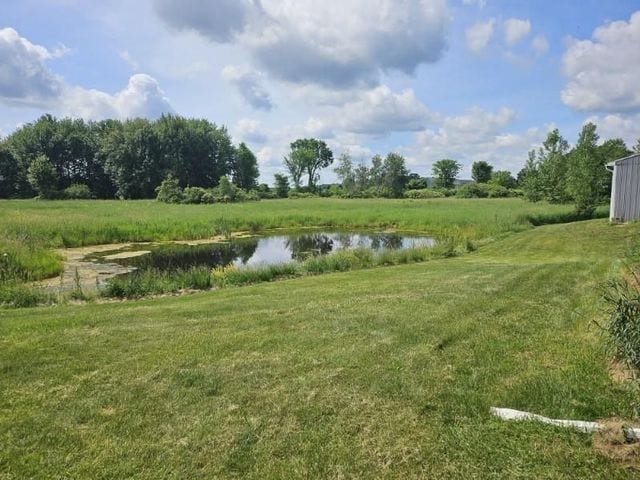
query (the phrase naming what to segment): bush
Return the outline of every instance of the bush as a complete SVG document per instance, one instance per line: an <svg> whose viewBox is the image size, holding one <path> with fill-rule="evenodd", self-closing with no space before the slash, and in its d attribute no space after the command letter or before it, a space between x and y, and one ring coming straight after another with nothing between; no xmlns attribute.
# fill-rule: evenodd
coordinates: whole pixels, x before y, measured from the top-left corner
<svg viewBox="0 0 640 480"><path fill-rule="evenodd" d="M416 189L414 190L408 190L404 192L404 198L413 199L420 199L441 198L446 197L445 193L441 190L435 189Z"/></svg>
<svg viewBox="0 0 640 480"><path fill-rule="evenodd" d="M507 188L503 186L495 184L488 184L488 198L506 198L512 196L511 191Z"/></svg>
<svg viewBox="0 0 640 480"><path fill-rule="evenodd" d="M489 195L489 187L485 184L472 183L468 183L457 188L455 193L456 197L463 198L487 198Z"/></svg>
<svg viewBox="0 0 640 480"><path fill-rule="evenodd" d="M289 191L288 196L288 198L294 199L305 198L316 198L317 196L316 194L309 192Z"/></svg>
<svg viewBox="0 0 640 480"><path fill-rule="evenodd" d="M64 194L65 198L70 199L88 199L92 198L91 191L87 185L83 184L74 183L68 187L64 190Z"/></svg>
<svg viewBox="0 0 640 480"><path fill-rule="evenodd" d="M207 190L201 187L186 187L183 192L182 203L190 204L194 204L207 203L203 201L206 194L208 193Z"/></svg>
<svg viewBox="0 0 640 480"><path fill-rule="evenodd" d="M162 182L156 189L157 196L155 200L166 203L182 203L184 195L177 178L169 174Z"/></svg>
<svg viewBox="0 0 640 480"><path fill-rule="evenodd" d="M640 369L640 247L632 257L633 264L627 268L624 276L609 282L604 293L604 297L612 309L610 321L607 326L607 330L611 337L614 351L617 357L624 361L630 366L636 369Z"/></svg>

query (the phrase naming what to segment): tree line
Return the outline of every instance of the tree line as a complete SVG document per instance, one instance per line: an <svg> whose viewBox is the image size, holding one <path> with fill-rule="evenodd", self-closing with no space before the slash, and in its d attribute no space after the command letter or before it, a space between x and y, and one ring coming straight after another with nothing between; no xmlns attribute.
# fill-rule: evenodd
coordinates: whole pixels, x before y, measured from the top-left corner
<svg viewBox="0 0 640 480"><path fill-rule="evenodd" d="M256 187L259 174L256 157L244 143L234 146L226 128L202 119L193 119L172 115L165 115L154 121L140 119L87 122L81 119L59 119L45 114L34 122L23 126L0 142L0 198L26 198L38 195L47 198L62 198L65 194L98 198L120 198L127 199L154 198L158 187L166 177L175 178L181 187L193 187L210 188L218 186L221 177L229 177L238 188L249 190Z"/></svg>

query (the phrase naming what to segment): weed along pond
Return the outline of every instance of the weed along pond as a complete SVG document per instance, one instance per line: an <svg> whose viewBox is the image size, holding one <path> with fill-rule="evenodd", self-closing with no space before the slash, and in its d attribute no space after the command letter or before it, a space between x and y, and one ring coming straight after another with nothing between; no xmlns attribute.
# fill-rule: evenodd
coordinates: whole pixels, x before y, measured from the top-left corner
<svg viewBox="0 0 640 480"><path fill-rule="evenodd" d="M133 243L112 248L103 245L99 251L85 253L81 260L68 266L67 270L76 270L67 273L69 288L98 288L108 296L127 297L170 292L185 289L205 289L226 283L248 283L304 273L319 273L378 265L419 261L437 244L432 237L404 233L372 232L342 232L315 231L253 236L233 236L224 241L208 242L199 241L189 242ZM99 276L91 275L83 285L77 285L78 278L86 279L84 272L101 272Z"/></svg>

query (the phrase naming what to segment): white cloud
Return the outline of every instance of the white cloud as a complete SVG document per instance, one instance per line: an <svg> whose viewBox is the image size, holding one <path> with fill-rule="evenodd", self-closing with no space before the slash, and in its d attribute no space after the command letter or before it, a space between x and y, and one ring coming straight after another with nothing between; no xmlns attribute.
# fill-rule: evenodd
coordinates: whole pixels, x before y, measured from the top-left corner
<svg viewBox="0 0 640 480"><path fill-rule="evenodd" d="M503 24L504 30L505 41L508 46L514 46L528 35L531 29L531 22L527 19L510 18L510 19L505 20Z"/></svg>
<svg viewBox="0 0 640 480"><path fill-rule="evenodd" d="M547 39L543 34L538 34L531 42L531 47L535 54L538 56L544 55L548 50L549 48L549 43Z"/></svg>
<svg viewBox="0 0 640 480"><path fill-rule="evenodd" d="M234 131L240 141L256 144L262 144L266 142L267 138L265 132L261 130L259 122L252 119L240 119L234 129Z"/></svg>
<svg viewBox="0 0 640 480"><path fill-rule="evenodd" d="M387 85L383 85L364 92L359 99L345 105L336 116L336 121L346 132L375 135L383 135L395 131L416 131L424 128L426 123L430 120L431 116L424 104L418 99L412 89L407 89L395 94Z"/></svg>
<svg viewBox="0 0 640 480"><path fill-rule="evenodd" d="M544 139L549 128L531 128L523 132L517 133L504 131L515 117L515 111L504 107L493 113L477 107L473 107L462 115L443 118L440 128L434 129L427 129L417 133L415 144L403 150L409 159L409 165L424 174L431 174L431 167L435 161L444 158L453 158L463 164L462 177L470 178L472 162L482 160L487 161L498 170L508 170L515 174L522 168L526 160L528 151L541 143Z"/></svg>
<svg viewBox="0 0 640 480"><path fill-rule="evenodd" d="M493 36L494 30L495 19L492 18L485 22L478 22L468 28L465 32L467 47L473 52L477 54L482 52L486 47Z"/></svg>
<svg viewBox="0 0 640 480"><path fill-rule="evenodd" d="M572 40L563 57L563 71L569 82L561 94L562 101L568 106L577 110L611 113L632 112L640 111L640 89L637 82L640 77L640 12L635 12L628 21L612 22L599 27L594 31L592 40Z"/></svg>
<svg viewBox="0 0 640 480"><path fill-rule="evenodd" d="M462 3L465 5L472 6L470 5L475 5L482 9L483 8L486 6L486 0L462 0Z"/></svg>
<svg viewBox="0 0 640 480"><path fill-rule="evenodd" d="M595 115L586 119L584 123L589 122L596 124L598 133L601 139L622 138L626 143L628 148L632 148L640 138L640 114L611 114L601 116Z"/></svg>
<svg viewBox="0 0 640 480"><path fill-rule="evenodd" d="M182 30L193 30L215 42L238 44L248 51L263 70L275 78L296 83L308 82L342 88L358 84L377 84L381 73L392 70L412 73L419 64L438 61L446 46L446 34L450 19L445 0L327 0L320 2L313 0L221 0L214 2L199 1L186 3L178 0L155 0L154 4L159 15L169 26Z"/></svg>
<svg viewBox="0 0 640 480"><path fill-rule="evenodd" d="M42 46L35 45L11 28L0 29L0 102L10 105L20 105L51 110L67 115L91 119L143 117L156 117L165 112L173 111L167 99L154 78L144 74L133 75L124 89L112 95L102 91L69 85L59 76L52 72L47 65L47 61L66 53L68 49L58 52L51 52Z"/></svg>
<svg viewBox="0 0 640 480"><path fill-rule="evenodd" d="M64 88L63 80L48 69L46 65L46 61L54 58L54 54L42 46L36 45L19 35L17 31L11 28L0 29L0 99L5 103L46 108L52 105L60 96Z"/></svg>
<svg viewBox="0 0 640 480"><path fill-rule="evenodd" d="M272 110L273 106L269 93L264 88L262 84L262 75L248 67L233 66L229 65L222 70L222 78L235 87L239 93L249 105L256 109L268 111Z"/></svg>

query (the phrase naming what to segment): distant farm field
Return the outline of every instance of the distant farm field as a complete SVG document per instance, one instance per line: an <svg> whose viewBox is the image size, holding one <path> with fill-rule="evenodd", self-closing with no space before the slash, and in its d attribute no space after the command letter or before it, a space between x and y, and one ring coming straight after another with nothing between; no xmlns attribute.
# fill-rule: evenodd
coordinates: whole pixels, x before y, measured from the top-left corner
<svg viewBox="0 0 640 480"><path fill-rule="evenodd" d="M607 320L600 289L607 277L617 274L625 250L639 241L640 225L611 226L605 219L532 227L531 218L554 220L569 214L571 208L511 200L371 201L307 199L211 206L168 206L150 202L2 202L0 207L5 239L27 238L46 249L66 242L139 240L207 236L221 225L232 230L311 226L348 226L408 229L446 235L456 232L477 243L477 251L421 263L297 278L180 296L131 301L0 310L0 479L35 478L603 478L630 478L627 467L597 453L591 435L534 423L506 423L489 415L490 406L517 408L553 417L586 420L620 417L637 423L637 388L610 375L610 356L600 324Z"/></svg>

